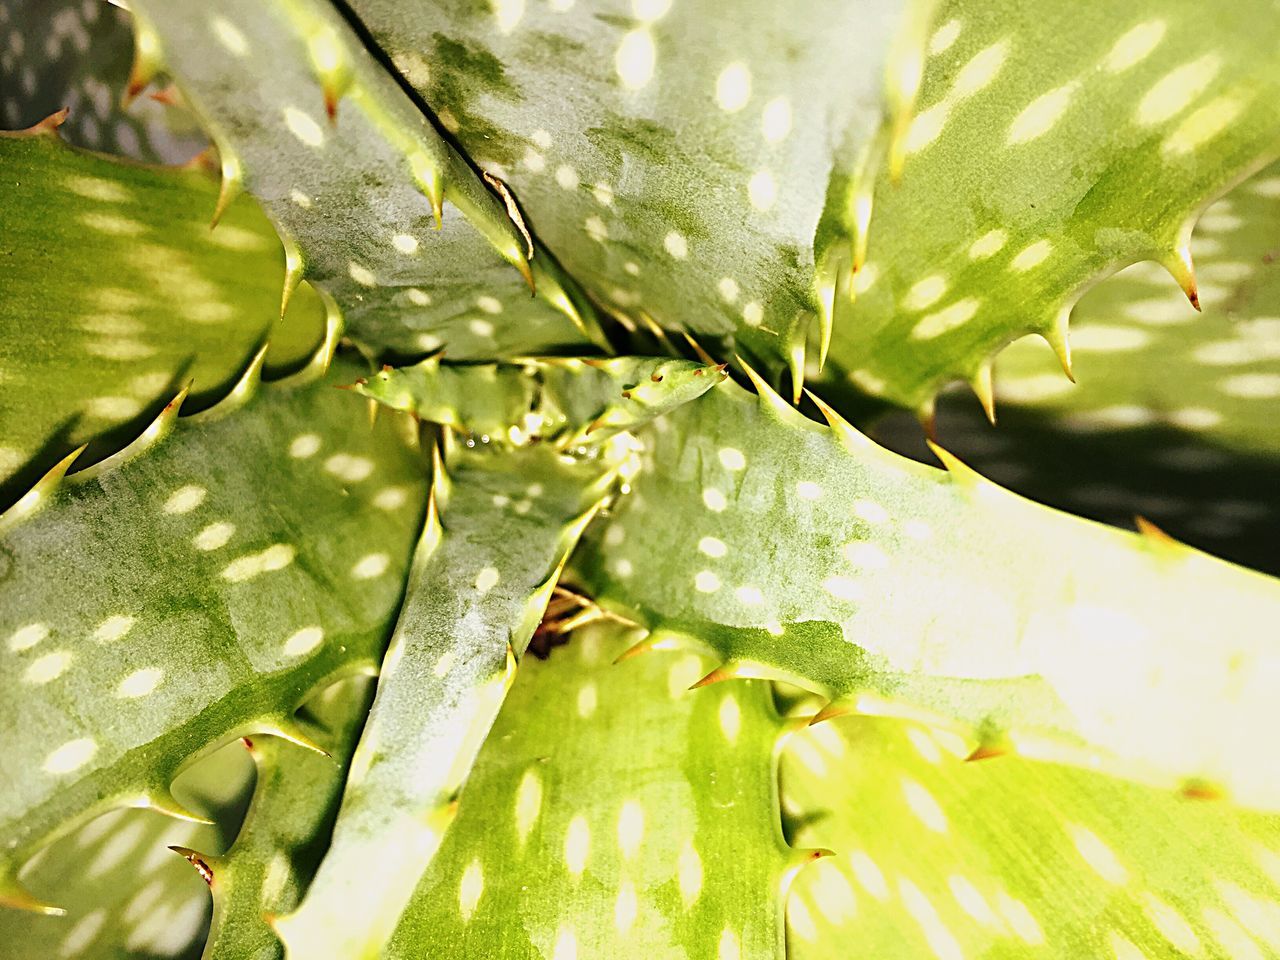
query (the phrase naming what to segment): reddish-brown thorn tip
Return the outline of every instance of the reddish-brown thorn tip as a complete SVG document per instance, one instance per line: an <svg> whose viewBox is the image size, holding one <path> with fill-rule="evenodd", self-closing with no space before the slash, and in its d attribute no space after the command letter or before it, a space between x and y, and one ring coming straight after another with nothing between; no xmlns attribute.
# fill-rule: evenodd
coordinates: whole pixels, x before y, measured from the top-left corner
<svg viewBox="0 0 1280 960"><path fill-rule="evenodd" d="M730 665L723 665L713 670L693 684L689 689L697 689L736 678L736 673Z"/></svg>
<svg viewBox="0 0 1280 960"><path fill-rule="evenodd" d="M966 762L986 760L1008 755L1011 751L1007 744L996 742L980 743L966 758Z"/></svg>

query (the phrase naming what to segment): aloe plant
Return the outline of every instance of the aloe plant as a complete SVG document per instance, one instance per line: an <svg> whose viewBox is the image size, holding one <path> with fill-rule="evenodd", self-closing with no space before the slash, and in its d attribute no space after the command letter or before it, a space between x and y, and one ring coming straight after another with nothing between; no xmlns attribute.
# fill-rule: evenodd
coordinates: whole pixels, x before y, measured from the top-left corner
<svg viewBox="0 0 1280 960"><path fill-rule="evenodd" d="M1266 735L1280 720L1274 537L1278 336L1275 297L1280 18L1261 0L1217 10L1183 0L1070 9L1037 0L828 0L726 9L696 0L390 3L385 0L132 0L127 11L93 2L0 5L0 237L4 297L0 307L0 943L4 957L415 958L1115 957L1266 957L1280 952L1280 760ZM967 381L980 402L937 396Z"/></svg>

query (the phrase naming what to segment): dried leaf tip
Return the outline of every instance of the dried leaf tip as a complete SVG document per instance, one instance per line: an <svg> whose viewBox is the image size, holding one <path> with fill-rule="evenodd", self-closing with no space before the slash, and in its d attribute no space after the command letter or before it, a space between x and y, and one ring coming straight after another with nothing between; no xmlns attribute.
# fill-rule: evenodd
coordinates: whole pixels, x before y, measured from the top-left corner
<svg viewBox="0 0 1280 960"><path fill-rule="evenodd" d="M215 878L213 870L204 854L183 846L171 845L168 848L189 862L208 886L212 887Z"/></svg>

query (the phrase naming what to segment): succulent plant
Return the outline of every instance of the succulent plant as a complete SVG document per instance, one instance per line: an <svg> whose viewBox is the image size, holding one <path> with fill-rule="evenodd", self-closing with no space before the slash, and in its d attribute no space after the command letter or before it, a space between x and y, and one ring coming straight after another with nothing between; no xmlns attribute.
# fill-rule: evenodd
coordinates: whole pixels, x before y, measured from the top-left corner
<svg viewBox="0 0 1280 960"><path fill-rule="evenodd" d="M1280 191L1280 15L1264 0L1215 8L1182 0L1070 8L1037 0L831 0L727 7L700 1L133 0L0 4L0 551L0 956L15 957L695 959L1280 956L1280 760L1267 735L1280 722L1274 402L1280 395L1275 229ZM980 403L939 394L969 382Z"/></svg>

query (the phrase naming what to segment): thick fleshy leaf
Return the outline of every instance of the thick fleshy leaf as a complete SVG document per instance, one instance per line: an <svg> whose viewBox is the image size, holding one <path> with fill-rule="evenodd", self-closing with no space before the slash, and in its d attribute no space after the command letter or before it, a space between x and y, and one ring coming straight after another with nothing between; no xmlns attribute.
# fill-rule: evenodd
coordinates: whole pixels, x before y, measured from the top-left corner
<svg viewBox="0 0 1280 960"><path fill-rule="evenodd" d="M55 891L67 914L63 917L45 917L22 911L0 909L0 938L6 960L40 960L82 958L89 960L122 960L143 957L196 957L205 938L209 917L204 883L169 851L169 844L188 844L221 850L234 830L253 782L252 766L236 747L226 747L194 764L174 782L174 793L187 803L217 820L217 825L177 822L145 810L115 810L104 814L53 844L29 865L22 878L35 889Z"/></svg>
<svg viewBox="0 0 1280 960"><path fill-rule="evenodd" d="M447 347L452 358L488 358L590 344L593 310L554 261L528 237L513 200L481 179L367 50L340 14L325 0L229 0L213 8L195 0L145 0L132 5L151 27L142 34L171 60L169 66L196 112L204 119L221 154L226 191L238 190L241 181L264 205L291 248L296 272L329 293L343 309L349 335L371 353L412 355ZM446 199L442 231L434 229ZM525 279L539 291L533 300Z"/></svg>
<svg viewBox="0 0 1280 960"><path fill-rule="evenodd" d="M1267 627L1280 613L1280 584L1151 534L1144 537L1079 520L1011 495L953 460L949 474L891 454L838 420L831 430L809 421L771 392L755 398L727 382L646 430L642 465L588 554L574 564L598 600L640 620L653 631L645 644L702 643L725 662L710 679L761 675L793 680L835 699L832 711L891 712L925 708L938 717L965 721L981 746L1075 760L1167 786L1224 790L1246 804L1280 806L1280 757L1257 738L1274 723L1273 677L1280 668L1280 650Z"/></svg>
<svg viewBox="0 0 1280 960"><path fill-rule="evenodd" d="M729 341L770 368L802 368L806 332L835 281L821 269L826 252L852 227L856 169L879 153L885 66L898 31L922 34L930 4L893 0L818 0L800 10L770 1L736 5L731 11L709 2L512 3L354 1L351 6L403 74L480 165L512 183L538 233L572 272L622 315ZM907 111L919 78L919 56L907 49L890 72L890 93Z"/></svg>
<svg viewBox="0 0 1280 960"><path fill-rule="evenodd" d="M548 446L539 445L503 454L457 446L434 471L432 504L414 561L407 598L380 674L376 697L354 758L331 846L299 910L275 923L291 958L357 960L378 956L456 812L455 798L500 708L520 657L534 634L568 553L612 484L612 465L607 455L567 457Z"/></svg>
<svg viewBox="0 0 1280 960"><path fill-rule="evenodd" d="M610 663L635 635L614 625L581 629L545 663L526 661L462 795L458 816L386 951L395 960L444 956L471 958L583 957L774 960L782 955L781 901L794 868L809 856L786 848L779 833L774 784L774 749L781 728L766 684L756 682L691 692L687 689L709 662L689 653L656 654L622 664Z"/></svg>
<svg viewBox="0 0 1280 960"><path fill-rule="evenodd" d="M596 442L636 428L682 404L699 397L726 376L720 366L683 360L629 357L602 359L557 358L529 359L511 364L466 365L445 363L436 355L410 368L387 368L355 386L359 393L428 421L443 424L485 441L522 443L532 438L554 440L562 447L588 439Z"/></svg>
<svg viewBox="0 0 1280 960"><path fill-rule="evenodd" d="M225 395L267 338L281 340L270 363L278 370L303 365L325 334L324 312L314 292L301 293L284 319L278 322L284 256L271 226L251 201L235 202L212 234L208 225L218 185L203 172L140 166L73 149L49 132L0 135L0 163L6 183L0 219L4 295L0 313L0 508L9 505L76 446L97 439L86 459L97 459L138 434L183 385L191 382L194 408Z"/></svg>
<svg viewBox="0 0 1280 960"><path fill-rule="evenodd" d="M14 877L23 862L50 839L94 813L118 804L172 808L168 784L189 758L238 735L275 732L290 736L294 708L332 676L377 665L396 609L424 495L420 458L391 423L371 430L364 410L330 384L350 380L356 371L343 362L327 382L281 383L254 393L250 381L202 417L173 419L174 406L127 451L54 487L36 490L32 510L0 536L6 574L0 592L0 727L21 733L0 740L0 770L8 787L0 796L0 898L21 901ZM239 403L234 416L218 417Z"/></svg>
<svg viewBox="0 0 1280 960"><path fill-rule="evenodd" d="M1280 74L1273 68L1280 23L1269 0L1245 0L1222 8L1190 0L1139 0L1122 8L1020 0L995 7L967 0L947 0L937 13L918 111L905 139L906 159L900 184L883 177L876 187L869 257L853 283L854 301L839 297L832 354L837 370L866 392L912 409L927 410L938 388L953 378L982 382L992 354L1020 335L1039 332L1065 353L1067 314L1080 295L1101 276L1128 263L1149 259L1162 262L1191 293L1194 286L1188 242L1195 219L1207 202L1275 156L1280 132Z"/></svg>
<svg viewBox="0 0 1280 960"><path fill-rule="evenodd" d="M139 160L182 164L207 147L207 140L187 112L145 96L124 108L121 95L127 89L134 47L130 15L121 6L98 0L41 0L29 3L9 3L0 9L0 34L6 39L0 50L0 118L8 129L23 129L66 107L71 113L61 132L71 143Z"/></svg>
<svg viewBox="0 0 1280 960"><path fill-rule="evenodd" d="M328 755L270 736L243 739L258 769L253 800L235 842L224 855L208 855L197 844L187 844L176 851L190 861L213 894L214 916L203 956L205 960L262 960L283 956L283 947L268 923L271 918L294 908L318 864L336 813L347 768L373 690L365 677L340 681L318 694L303 708L308 730Z"/></svg>
<svg viewBox="0 0 1280 960"><path fill-rule="evenodd" d="M1081 300L1073 321L1078 387L1068 383L1034 344L1015 344L998 360L995 387L1001 423L994 431L973 405L954 397L940 400L937 431L951 449L993 479L1037 499L1109 522L1127 524L1138 513L1177 538L1268 572L1280 572L1280 517L1275 494L1280 447L1274 405L1280 393L1280 268L1273 263L1280 212L1280 171L1274 167L1207 210L1191 243L1197 257L1203 316L1197 315L1146 266L1131 268L1100 284ZM876 432L905 452L919 431L886 424Z"/></svg>
<svg viewBox="0 0 1280 960"><path fill-rule="evenodd" d="M1280 950L1280 819L1239 812L1224 804L1185 799L1084 771L1008 758L968 764L922 727L881 719L845 718L793 737L782 760L783 807L797 821L796 840L830 847L837 855L803 869L793 885L788 914L789 956L799 960L833 960L854 955L959 960L963 957L1083 958L1168 958L1201 957L1260 960Z"/></svg>

